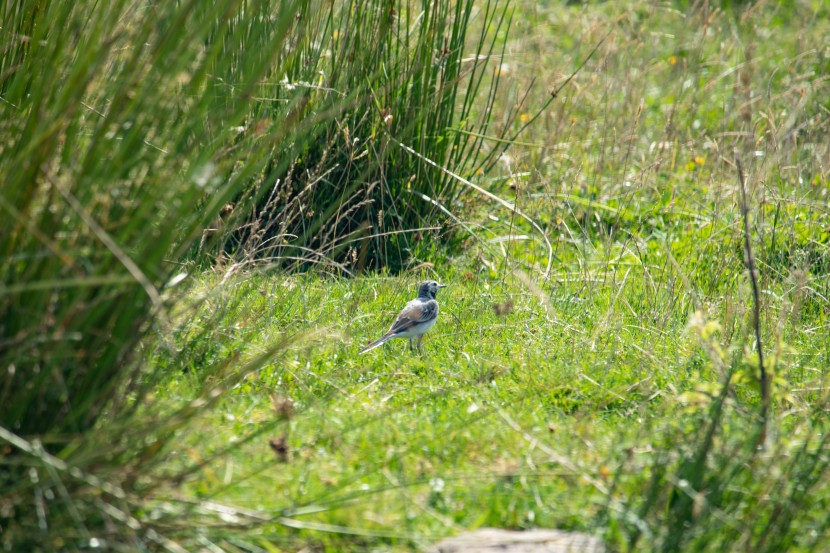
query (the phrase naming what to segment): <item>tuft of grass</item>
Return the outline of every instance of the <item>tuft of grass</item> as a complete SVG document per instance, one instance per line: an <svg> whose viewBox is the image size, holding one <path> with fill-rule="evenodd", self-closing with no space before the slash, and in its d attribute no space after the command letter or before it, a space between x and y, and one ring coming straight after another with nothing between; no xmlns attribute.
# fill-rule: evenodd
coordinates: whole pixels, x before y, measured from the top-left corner
<svg viewBox="0 0 830 553"><path fill-rule="evenodd" d="M332 97L345 99L349 107L336 117L310 121L314 139L300 142L284 141L272 153L272 161L251 177L245 193L231 203L239 218L239 225L226 225L202 251L210 262L219 252L238 262L270 262L286 268L305 269L318 264L340 274L385 268L398 272L408 265L420 242L456 241L459 224L449 214L468 190L442 168L470 176L493 164L510 143L506 139L485 145L485 134L503 138L510 126L491 130L491 115L500 91L499 66L512 20L509 2L423 2L414 3L333 2L320 11L303 15L312 18L326 41L303 40L292 46L290 71L262 85L260 116L273 120L291 120L305 113L324 113ZM255 132L257 121L250 121L244 134Z"/></svg>

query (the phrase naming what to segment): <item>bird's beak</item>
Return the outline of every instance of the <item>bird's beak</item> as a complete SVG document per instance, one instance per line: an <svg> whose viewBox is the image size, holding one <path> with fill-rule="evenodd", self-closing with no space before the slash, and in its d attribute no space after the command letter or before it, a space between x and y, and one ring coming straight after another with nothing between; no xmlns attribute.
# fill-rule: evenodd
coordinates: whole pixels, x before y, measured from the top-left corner
<svg viewBox="0 0 830 553"><path fill-rule="evenodd" d="M438 284L438 288L446 288L447 286L448 285Z"/></svg>

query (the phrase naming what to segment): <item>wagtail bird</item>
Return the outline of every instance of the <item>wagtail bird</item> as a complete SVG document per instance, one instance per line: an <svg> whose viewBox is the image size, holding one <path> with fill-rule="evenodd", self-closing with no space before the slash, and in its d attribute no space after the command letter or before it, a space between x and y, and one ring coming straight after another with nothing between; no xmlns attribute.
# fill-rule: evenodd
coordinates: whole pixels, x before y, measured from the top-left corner
<svg viewBox="0 0 830 553"><path fill-rule="evenodd" d="M402 310L393 324L385 335L372 342L359 352L362 354L380 346L390 339L397 338L409 338L411 350L417 348L420 352L423 335L435 324L439 311L439 305L436 299L437 290L446 286L428 279L419 285L417 298L409 302Z"/></svg>

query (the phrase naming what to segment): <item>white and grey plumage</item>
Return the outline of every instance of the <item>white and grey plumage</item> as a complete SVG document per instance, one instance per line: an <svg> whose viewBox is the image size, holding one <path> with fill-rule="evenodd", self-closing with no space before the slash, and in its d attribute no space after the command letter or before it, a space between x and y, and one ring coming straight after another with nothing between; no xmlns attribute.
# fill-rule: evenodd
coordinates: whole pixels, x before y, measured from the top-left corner
<svg viewBox="0 0 830 553"><path fill-rule="evenodd" d="M385 335L369 344L359 352L362 354L380 346L387 341L394 338L409 338L410 344L410 349L421 349L421 342L424 334L435 324L439 311L439 305L436 299L438 289L446 287L432 280L422 282L419 286L417 298L407 303Z"/></svg>

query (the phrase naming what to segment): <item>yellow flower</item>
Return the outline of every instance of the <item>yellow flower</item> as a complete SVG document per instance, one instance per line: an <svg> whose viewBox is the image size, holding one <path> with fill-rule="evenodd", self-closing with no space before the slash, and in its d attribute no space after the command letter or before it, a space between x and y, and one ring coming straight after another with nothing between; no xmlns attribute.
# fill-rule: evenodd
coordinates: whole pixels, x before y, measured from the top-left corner
<svg viewBox="0 0 830 553"><path fill-rule="evenodd" d="M676 65L678 61L678 60L677 56L673 55L668 58L668 63L671 65Z"/></svg>
<svg viewBox="0 0 830 553"><path fill-rule="evenodd" d="M701 156L696 156L693 161L694 161L694 163L700 166L703 166L705 163L705 158Z"/></svg>
<svg viewBox="0 0 830 553"><path fill-rule="evenodd" d="M525 123L527 123L530 119L531 118L530 114L526 113L522 113L520 116L520 122L524 124Z"/></svg>

